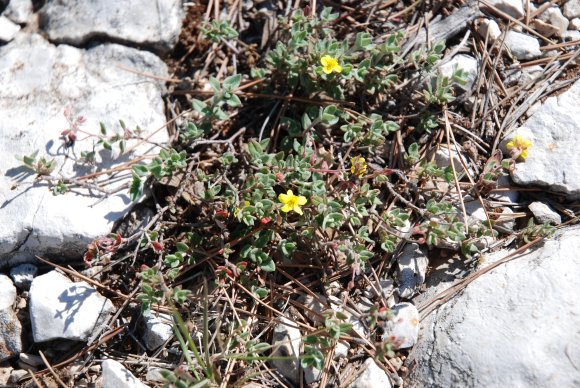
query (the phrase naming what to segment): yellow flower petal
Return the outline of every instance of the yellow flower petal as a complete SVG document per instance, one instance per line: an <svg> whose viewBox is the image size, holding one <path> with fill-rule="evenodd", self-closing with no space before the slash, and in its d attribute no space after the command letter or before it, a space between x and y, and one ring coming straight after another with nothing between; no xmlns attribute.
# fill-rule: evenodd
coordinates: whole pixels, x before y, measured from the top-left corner
<svg viewBox="0 0 580 388"><path fill-rule="evenodd" d="M509 142L508 142L506 146L508 150L511 150L514 146L514 142L513 140Z"/></svg>
<svg viewBox="0 0 580 388"><path fill-rule="evenodd" d="M282 194L279 194L278 198L281 203L285 204L290 201L287 194L280 193Z"/></svg>
<svg viewBox="0 0 580 388"><path fill-rule="evenodd" d="M338 65L334 66L334 71L338 73L341 73L342 72L342 68L341 66L337 64Z"/></svg>
<svg viewBox="0 0 580 388"><path fill-rule="evenodd" d="M294 209L293 208L290 204L284 204L284 206L282 206L281 211L285 212L286 213Z"/></svg>
<svg viewBox="0 0 580 388"><path fill-rule="evenodd" d="M528 149L525 149L521 152L520 156L524 159L526 159L528 155Z"/></svg>
<svg viewBox="0 0 580 388"><path fill-rule="evenodd" d="M302 210L299 206L300 205L295 205L292 210L300 215L303 215L303 211Z"/></svg>
<svg viewBox="0 0 580 388"><path fill-rule="evenodd" d="M298 196L297 204L301 206L306 204L307 202L307 201L306 197L302 196Z"/></svg>

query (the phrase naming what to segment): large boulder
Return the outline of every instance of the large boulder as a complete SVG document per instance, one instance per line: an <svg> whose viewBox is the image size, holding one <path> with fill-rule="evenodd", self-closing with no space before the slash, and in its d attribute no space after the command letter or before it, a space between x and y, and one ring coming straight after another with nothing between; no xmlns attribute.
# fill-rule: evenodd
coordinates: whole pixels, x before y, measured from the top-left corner
<svg viewBox="0 0 580 388"><path fill-rule="evenodd" d="M108 128L108 135L122 132L118 120L123 119L129 129L141 128L145 137L165 124L164 106L162 95L165 91L163 82L128 70L159 76L167 76L167 66L154 54L114 44L103 44L85 51L66 45L53 46L39 35L21 33L10 43L0 48L0 110L3 118L0 122L0 264L6 264L6 259L24 261L36 255L52 255L65 258L81 255L89 241L108 234L114 222L131 206L127 188L131 178L130 169L102 176L90 183L110 192L110 196L101 191L77 188L62 195L53 196L52 191L16 158L38 152L37 158L55 159L56 165L52 176L72 178L115 167L140 155L158 152L157 147L145 142L131 153L117 157L119 150L116 145L112 152L97 148L96 165L78 163L82 151L92 151L95 137L87 138L85 133L100 134L100 121ZM86 118L73 148L67 148L59 137L70 125L63 113L67 108L74 119L80 115ZM168 137L163 129L150 139L154 142L163 143ZM127 142L127 149L137 144L137 140Z"/></svg>
<svg viewBox="0 0 580 388"><path fill-rule="evenodd" d="M178 40L181 28L183 14L182 9L182 0L101 0L97 1L85 0L61 0L59 1L50 1L40 10L41 26L46 32L51 41L76 45L82 45L94 39L98 39L148 47L165 54L174 47Z"/></svg>
<svg viewBox="0 0 580 388"><path fill-rule="evenodd" d="M563 231L538 249L500 266L476 279L461 293L423 319L419 341L410 354L409 365L413 365L409 383L413 386L448 387L498 386L513 387L538 387L543 386L566 387L578 386L580 382L580 349L577 345L580 341L580 301L577 296L580 288L580 226Z"/></svg>
<svg viewBox="0 0 580 388"><path fill-rule="evenodd" d="M517 184L529 186L537 186L564 194L570 199L580 199L580 136L580 111L579 107L580 95L580 81L577 81L570 89L557 96L550 97L539 107L523 125L523 127L515 131L503 140L501 146L506 154L506 144L516 132L524 134L530 132L533 143L525 163L518 163L512 173L512 178Z"/></svg>

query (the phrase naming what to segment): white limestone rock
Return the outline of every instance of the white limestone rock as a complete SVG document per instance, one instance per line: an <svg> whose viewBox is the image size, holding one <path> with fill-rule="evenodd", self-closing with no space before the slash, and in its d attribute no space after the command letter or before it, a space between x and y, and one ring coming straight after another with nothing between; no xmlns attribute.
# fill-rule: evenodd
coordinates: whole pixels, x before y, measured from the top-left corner
<svg viewBox="0 0 580 388"><path fill-rule="evenodd" d="M143 337L145 344L149 350L154 350L165 344L173 335L172 322L172 317L167 314L160 314L152 313L149 317L144 317L145 329Z"/></svg>
<svg viewBox="0 0 580 388"><path fill-rule="evenodd" d="M443 168L447 167L451 165L451 160L453 160L453 164L458 175L464 174L465 170L463 163L467 166L469 171L473 174L473 172L470 167L468 158L463 155L460 156L454 148L453 146L450 151L446 144L443 144L440 149L436 151L435 156L435 162L438 168Z"/></svg>
<svg viewBox="0 0 580 388"><path fill-rule="evenodd" d="M575 41L580 40L580 31L572 30L568 30L570 31L566 31L561 34L561 40L564 42ZM578 64L580 63L578 60L574 63Z"/></svg>
<svg viewBox="0 0 580 388"><path fill-rule="evenodd" d="M562 13L559 6L555 6L549 8L540 15L540 20L541 20L553 26L557 29L556 35L560 35L568 29L569 21Z"/></svg>
<svg viewBox="0 0 580 388"><path fill-rule="evenodd" d="M111 301L101 295L91 286L85 282L74 283L65 276L56 271L52 271L44 275L39 276L34 279L30 288L30 315L34 342L42 342L60 338L81 341L87 340L114 309Z"/></svg>
<svg viewBox="0 0 580 388"><path fill-rule="evenodd" d="M543 246L525 255L500 266L474 280L459 294L422 320L420 339L411 352L408 362L414 365L409 378L409 386L468 387L566 387L579 386L580 374L576 360L580 360L580 348L572 344L580 344L580 301L577 296L580 288L580 228L576 226L562 231L552 240L546 241Z"/></svg>
<svg viewBox="0 0 580 388"><path fill-rule="evenodd" d="M20 31L21 27L13 22L5 16L0 16L0 42L10 42L16 35Z"/></svg>
<svg viewBox="0 0 580 388"><path fill-rule="evenodd" d="M6 275L0 274L0 310L11 309L15 301L16 297L16 289L10 278Z"/></svg>
<svg viewBox="0 0 580 388"><path fill-rule="evenodd" d="M580 0L569 0L564 3L563 10L563 15L570 20L577 18L580 18Z"/></svg>
<svg viewBox="0 0 580 388"><path fill-rule="evenodd" d="M571 20L569 26L569 30L573 30L576 31L580 30L580 18L575 18Z"/></svg>
<svg viewBox="0 0 580 388"><path fill-rule="evenodd" d="M428 258L416 243L411 243L406 245L400 255L397 259L398 263L398 275L399 293L402 298L411 298L415 293L418 286L424 283L425 279L425 276L429 261Z"/></svg>
<svg viewBox="0 0 580 388"><path fill-rule="evenodd" d="M522 0L488 0L488 3L493 6L514 18L518 19L524 16L525 14Z"/></svg>
<svg viewBox="0 0 580 388"><path fill-rule="evenodd" d="M491 19L482 19L479 25L479 33L483 40L487 37L490 42L497 40L501 35L501 31L497 22Z"/></svg>
<svg viewBox="0 0 580 388"><path fill-rule="evenodd" d="M536 201L531 203L528 207L533 214L536 220L540 223L548 223L554 225L558 225L562 222L560 214L553 210L550 206L546 204L541 202Z"/></svg>
<svg viewBox="0 0 580 388"><path fill-rule="evenodd" d="M529 60L534 59L542 55L539 42L536 38L530 36L522 33L513 31L509 31L506 35L505 44L513 55L519 60Z"/></svg>
<svg viewBox="0 0 580 388"><path fill-rule="evenodd" d="M411 347L416 343L419 332L419 314L417 309L412 303L398 303L390 309L394 312L394 317L386 322L383 326L384 331L383 340L389 340L395 345L395 349L402 349Z"/></svg>
<svg viewBox="0 0 580 388"><path fill-rule="evenodd" d="M517 163L511 174L512 179L519 185L540 187L564 194L571 200L580 199L580 153L576 151L580 148L580 110L577 105L580 100L580 80L576 82L570 89L557 96L549 97L531 116L521 127L503 139L500 146L507 156L506 145L516 133L528 138L534 143L529 151L527 159L522 163Z"/></svg>
<svg viewBox="0 0 580 388"><path fill-rule="evenodd" d="M10 0L7 7L2 14L15 23L20 24L26 24L30 19L33 14L33 4L31 0Z"/></svg>
<svg viewBox="0 0 580 388"><path fill-rule="evenodd" d="M117 120L122 119L130 129L141 127L144 137L163 126L166 121L162 96L165 90L163 82L129 72L118 67L122 66L154 75L167 76L167 66L154 54L114 44L103 44L87 50L81 50L65 45L54 46L40 36L20 33L11 43L0 47L0 81L2 88L0 95L0 110L4 118L0 123L0 251L0 263L7 259L13 262L28 260L35 255L57 255L61 258L80 257L90 241L109 233L114 223L132 205L126 188L97 203L100 193L77 189L55 197L45 184L35 180L36 176L17 159L39 150L39 156L54 158L57 165L54 176L76 177L94 172L94 167L74 165L71 150L64 150L60 132L70 127L63 113L66 107L87 120L81 129L96 135L100 132L99 122L103 122L111 135L122 131ZM97 166L102 169L112 168L134 157L148 153L158 153L158 147L144 144L130 154L118 157L107 151L97 153ZM108 183L105 188L112 191L131 182L130 174L118 175L119 181L111 181L111 175L98 178ZM93 150L91 139L75 142L74 155ZM161 131L150 139L161 144L167 140L167 132ZM127 148L135 146L137 141L128 141Z"/></svg>
<svg viewBox="0 0 580 388"><path fill-rule="evenodd" d="M362 371L348 387L351 388L390 388L392 385L390 380L388 376L384 370L380 368L372 358L368 358L361 367Z"/></svg>
<svg viewBox="0 0 580 388"><path fill-rule="evenodd" d="M102 388L146 388L147 386L138 379L126 368L120 363L114 360L106 360L102 362Z"/></svg>
<svg viewBox="0 0 580 388"><path fill-rule="evenodd" d="M300 359L301 335L300 331L297 327L296 323L285 317L281 317L281 322L274 327L272 342L272 356L285 357L289 358L269 361L282 375L295 384L299 383L300 375Z"/></svg>
<svg viewBox="0 0 580 388"><path fill-rule="evenodd" d="M470 91L477 77L478 71L478 61L473 57L468 55L462 54L458 54L453 57L450 61L442 65L439 69L440 73L444 76L451 78L453 73L456 69L460 69L464 70L467 74L466 81L467 81L465 85L461 85L457 84L457 88L458 88L464 91Z"/></svg>
<svg viewBox="0 0 580 388"><path fill-rule="evenodd" d="M11 308L0 310L0 362L17 355L22 351L21 333L22 329L21 324L18 318Z"/></svg>
<svg viewBox="0 0 580 388"><path fill-rule="evenodd" d="M182 9L182 2L178 0L104 0L96 1L71 0L67 1L50 1L39 11L42 27L51 41L70 44L77 46L82 45L93 39L103 39L153 48L159 52L165 53L171 50L178 40L181 28L183 14Z"/></svg>
<svg viewBox="0 0 580 388"><path fill-rule="evenodd" d="M24 290L28 290L38 270L38 269L34 264L24 263L11 268L10 272L10 276L13 280L15 285L19 288Z"/></svg>

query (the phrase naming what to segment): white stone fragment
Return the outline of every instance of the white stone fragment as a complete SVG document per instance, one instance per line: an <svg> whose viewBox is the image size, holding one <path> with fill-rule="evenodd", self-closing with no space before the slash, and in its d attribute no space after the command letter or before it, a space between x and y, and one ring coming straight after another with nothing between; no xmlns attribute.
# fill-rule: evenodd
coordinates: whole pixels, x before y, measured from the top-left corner
<svg viewBox="0 0 580 388"><path fill-rule="evenodd" d="M40 10L41 26L47 33L50 40L75 45L81 45L96 37L103 37L110 41L128 42L144 46L148 46L163 53L169 52L177 42L182 24L182 2L178 0L102 0L96 1L71 0L67 1L50 1Z"/></svg>
<svg viewBox="0 0 580 388"><path fill-rule="evenodd" d="M419 314L417 308L410 303L400 303L390 308L395 316L383 325L384 332L383 339L391 341L395 345L395 349L402 349L411 347L416 343L419 332Z"/></svg>
<svg viewBox="0 0 580 388"><path fill-rule="evenodd" d="M514 18L518 19L524 16L525 14L522 0L488 0L488 3L493 6Z"/></svg>
<svg viewBox="0 0 580 388"><path fill-rule="evenodd" d="M580 31L572 30L568 30L570 31L566 31L561 34L561 39L565 42L573 41L577 41L580 40ZM577 60L576 64L580 63Z"/></svg>
<svg viewBox="0 0 580 388"><path fill-rule="evenodd" d="M464 163L468 168L471 174L472 172L469 163L468 158L461 154L461 158L453 146L450 153L448 146L443 144L440 149L436 151L435 158L435 162L438 168L443 168L447 167L451 165L451 159L453 160L453 164L458 175L465 173Z"/></svg>
<svg viewBox="0 0 580 388"><path fill-rule="evenodd" d="M569 21L562 13L562 12L558 6L554 6L549 8L540 15L540 19L548 23L557 29L556 35L560 35L568 29Z"/></svg>
<svg viewBox="0 0 580 388"><path fill-rule="evenodd" d="M38 269L35 265L27 263L23 263L14 267L10 271L10 277L13 279L15 286L21 289L28 290L38 270Z"/></svg>
<svg viewBox="0 0 580 388"><path fill-rule="evenodd" d="M429 315L423 316L420 339L411 352L407 362L414 366L407 382L409 386L424 387L576 387L580 379L577 360L580 360L580 348L573 344L580 344L580 300L577 293L580 288L580 227L576 226L561 231L554 239L546 241L543 246L504 264L476 278L458 294ZM503 252L499 258L507 256Z"/></svg>
<svg viewBox="0 0 580 388"><path fill-rule="evenodd" d="M102 296L91 286L85 282L74 283L65 276L56 271L52 271L44 275L39 276L34 279L30 288L30 315L34 342L42 342L60 338L81 341L87 340L112 311L114 307L108 299Z"/></svg>
<svg viewBox="0 0 580 388"><path fill-rule="evenodd" d="M21 28L20 26L14 23L5 16L0 16L0 42L8 42L12 40L20 30Z"/></svg>
<svg viewBox="0 0 580 388"><path fill-rule="evenodd" d="M280 357L288 357L288 359L273 360L269 362L286 378L296 384L299 380L300 376L300 360L301 334L295 322L285 317L281 317L281 322L274 327L272 342L272 355Z"/></svg>
<svg viewBox="0 0 580 388"><path fill-rule="evenodd" d="M102 362L102 388L146 388L147 386L138 379L126 368L120 363L114 360L106 360Z"/></svg>
<svg viewBox="0 0 580 388"><path fill-rule="evenodd" d="M416 291L416 287L424 283L425 279L425 276L429 261L428 258L416 243L411 243L405 245L400 255L397 259L398 263L398 275L399 293L402 298L409 298L414 295Z"/></svg>
<svg viewBox="0 0 580 388"><path fill-rule="evenodd" d="M13 284L10 278L6 275L0 274L0 310L11 309L15 301L16 297L16 289Z"/></svg>
<svg viewBox="0 0 580 388"><path fill-rule="evenodd" d="M536 201L531 203L528 207L533 214L536 220L540 223L548 223L554 225L558 225L562 222L560 214L553 210L550 206L546 204L541 202Z"/></svg>
<svg viewBox="0 0 580 388"><path fill-rule="evenodd" d="M144 317L145 329L143 337L145 344L149 350L154 350L165 344L173 335L172 322L172 317L167 314L157 314L153 311L150 316Z"/></svg>
<svg viewBox="0 0 580 388"><path fill-rule="evenodd" d="M479 32L483 40L487 37L490 42L497 40L501 35L501 31L497 22L491 19L482 19L479 25Z"/></svg>
<svg viewBox="0 0 580 388"><path fill-rule="evenodd" d="M462 54L458 54L453 57L450 61L442 65L439 69L442 75L451 78L453 74L456 69L461 69L467 73L466 81L466 85L461 85L457 84L458 88L464 91L470 91L477 77L478 71L478 61L473 57L468 55Z"/></svg>
<svg viewBox="0 0 580 388"><path fill-rule="evenodd" d="M569 26L569 30L573 30L577 31L580 30L580 18L575 18L571 20Z"/></svg>
<svg viewBox="0 0 580 388"><path fill-rule="evenodd" d="M565 17L571 20L572 19L580 18L580 0L569 0L564 3L563 9L563 13Z"/></svg>
<svg viewBox="0 0 580 388"><path fill-rule="evenodd" d="M372 358L368 358L361 367L362 372L355 379L348 387L351 388L390 388L392 385L390 380L388 376L384 370L378 366Z"/></svg>
<svg viewBox="0 0 580 388"><path fill-rule="evenodd" d="M33 4L31 0L10 0L7 7L3 13L7 17L15 23L20 24L26 24L30 19L33 14Z"/></svg>
<svg viewBox="0 0 580 388"><path fill-rule="evenodd" d="M505 44L513 55L519 60L529 60L534 59L542 55L539 42L536 38L530 36L525 34L513 31L509 31L506 35Z"/></svg>

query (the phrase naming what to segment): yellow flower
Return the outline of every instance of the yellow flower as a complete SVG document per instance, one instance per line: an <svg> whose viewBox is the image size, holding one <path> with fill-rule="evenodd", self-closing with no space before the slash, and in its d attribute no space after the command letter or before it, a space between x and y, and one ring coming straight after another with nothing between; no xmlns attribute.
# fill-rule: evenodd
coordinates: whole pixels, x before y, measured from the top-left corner
<svg viewBox="0 0 580 388"><path fill-rule="evenodd" d="M507 148L510 152L513 159L520 157L525 160L527 158L529 149L532 148L533 144L531 140L527 139L520 135L515 135L510 142L507 143Z"/></svg>
<svg viewBox="0 0 580 388"><path fill-rule="evenodd" d="M238 207L234 210L233 216L234 214L234 218L235 216L236 218L239 213L241 209L242 208ZM242 207L246 207L251 205L250 201L244 201L244 206Z"/></svg>
<svg viewBox="0 0 580 388"><path fill-rule="evenodd" d="M288 212L293 211L301 215L304 214L300 206L305 205L307 201L306 197L302 196L297 196L293 194L292 190L288 190L286 194L279 194L278 199L283 205L281 209L284 212Z"/></svg>
<svg viewBox="0 0 580 388"><path fill-rule="evenodd" d="M350 170L353 175L360 178L364 176L367 171L367 164L365 158L358 156L352 158L351 163L351 168Z"/></svg>
<svg viewBox="0 0 580 388"><path fill-rule="evenodd" d="M321 64L322 64L324 73L327 74L331 74L333 71L337 73L341 73L342 71L342 67L338 64L338 60L335 58L328 55L324 55L320 60Z"/></svg>

